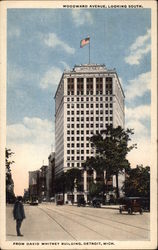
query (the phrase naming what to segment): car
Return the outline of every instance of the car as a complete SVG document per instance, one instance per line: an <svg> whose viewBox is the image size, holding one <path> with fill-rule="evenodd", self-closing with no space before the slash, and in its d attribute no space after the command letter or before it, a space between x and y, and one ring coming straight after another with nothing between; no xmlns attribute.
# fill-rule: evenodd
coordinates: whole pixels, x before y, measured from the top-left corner
<svg viewBox="0 0 158 250"><path fill-rule="evenodd" d="M56 205L64 205L64 200L60 199L56 201Z"/></svg>
<svg viewBox="0 0 158 250"><path fill-rule="evenodd" d="M98 208L102 207L101 206L102 200L99 198L93 198L92 201L92 206Z"/></svg>
<svg viewBox="0 0 158 250"><path fill-rule="evenodd" d="M39 202L37 201L39 200L32 200L30 203L30 205L37 206Z"/></svg>
<svg viewBox="0 0 158 250"><path fill-rule="evenodd" d="M141 215L143 212L142 201L141 197L125 197L121 199L120 202L121 203L119 207L119 211L121 215L123 213L121 212L125 212L124 211L131 215L133 213L139 212Z"/></svg>
<svg viewBox="0 0 158 250"><path fill-rule="evenodd" d="M85 197L80 197L78 200L77 205L78 207L83 206L85 207L86 206L86 202L84 198Z"/></svg>

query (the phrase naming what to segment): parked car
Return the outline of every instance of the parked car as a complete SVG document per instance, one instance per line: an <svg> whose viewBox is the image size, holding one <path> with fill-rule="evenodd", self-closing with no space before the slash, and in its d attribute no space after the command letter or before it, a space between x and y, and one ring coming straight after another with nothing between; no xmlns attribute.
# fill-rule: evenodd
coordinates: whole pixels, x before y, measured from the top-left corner
<svg viewBox="0 0 158 250"><path fill-rule="evenodd" d="M85 197L80 197L78 200L77 205L78 207L83 206L85 207L86 206L86 202L84 198Z"/></svg>
<svg viewBox="0 0 158 250"><path fill-rule="evenodd" d="M64 205L64 201L61 199L56 201L56 205Z"/></svg>
<svg viewBox="0 0 158 250"><path fill-rule="evenodd" d="M125 211L126 213L127 211L129 215L130 214L138 212L141 214L143 213L142 202L142 201L141 197L124 197L126 198L122 198L120 201L121 203L119 208L119 212L121 213Z"/></svg>
<svg viewBox="0 0 158 250"><path fill-rule="evenodd" d="M39 201L38 203L38 200L32 200L30 203L30 205L34 205L32 206L37 205L38 205Z"/></svg>
<svg viewBox="0 0 158 250"><path fill-rule="evenodd" d="M92 202L92 206L98 208L100 208L101 207L102 199L98 198L93 198Z"/></svg>

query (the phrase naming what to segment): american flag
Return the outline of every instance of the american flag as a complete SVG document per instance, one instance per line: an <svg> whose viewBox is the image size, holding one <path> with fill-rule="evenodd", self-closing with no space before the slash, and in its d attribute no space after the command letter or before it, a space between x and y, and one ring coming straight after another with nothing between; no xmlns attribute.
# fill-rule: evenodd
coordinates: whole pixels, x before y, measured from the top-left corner
<svg viewBox="0 0 158 250"><path fill-rule="evenodd" d="M80 41L80 48L81 48L90 43L90 37L88 37Z"/></svg>

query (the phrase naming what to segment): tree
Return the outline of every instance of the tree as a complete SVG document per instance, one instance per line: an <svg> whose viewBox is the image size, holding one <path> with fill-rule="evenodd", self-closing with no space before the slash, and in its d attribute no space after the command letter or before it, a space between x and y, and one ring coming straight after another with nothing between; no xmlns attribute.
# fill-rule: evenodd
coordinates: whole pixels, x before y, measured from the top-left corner
<svg viewBox="0 0 158 250"><path fill-rule="evenodd" d="M75 187L78 187L81 181L82 176L81 174L81 170L80 170L76 168L73 168L69 170L66 173L66 186L67 190L73 192Z"/></svg>
<svg viewBox="0 0 158 250"><path fill-rule="evenodd" d="M124 193L125 191L126 196L137 197L135 196L141 197L145 197L150 198L150 168L149 166L143 167L143 165L138 165L137 167L129 170L124 183L123 188Z"/></svg>
<svg viewBox="0 0 158 250"><path fill-rule="evenodd" d="M116 177L116 194L117 198L119 197L118 178L119 173L121 173L125 170L126 171L130 168L130 164L126 158L127 154L134 148L136 147L136 143L130 146L128 146L129 141L131 141L130 137L133 133L133 129L129 129L125 130L119 126L117 128L113 128L112 125L108 125L105 130L103 130L98 134L91 137L90 140L94 149L96 153L95 157L91 158L87 161L84 163L85 168L90 167L93 169L95 169L97 173L102 173L105 169L107 178L111 176L111 175L115 175Z"/></svg>
<svg viewBox="0 0 158 250"><path fill-rule="evenodd" d="M11 158L14 153L14 152L11 151L11 149L5 149L5 153L6 159L5 157L6 165L6 200L9 204L10 203L14 202L15 198L14 189L14 183L12 178L11 169L11 165L15 162L11 160Z"/></svg>

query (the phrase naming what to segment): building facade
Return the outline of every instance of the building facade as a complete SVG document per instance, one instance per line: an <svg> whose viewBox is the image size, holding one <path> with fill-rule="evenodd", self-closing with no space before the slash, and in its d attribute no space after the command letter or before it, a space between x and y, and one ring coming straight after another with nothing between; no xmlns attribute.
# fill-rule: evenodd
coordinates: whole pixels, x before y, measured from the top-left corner
<svg viewBox="0 0 158 250"><path fill-rule="evenodd" d="M115 127L119 126L124 127L124 94L117 74L115 69L109 70L103 65L90 64L75 66L72 70L64 71L58 86L55 96L55 171L55 176L57 176L71 168L77 168L82 169L83 163L89 158L95 155L95 151L91 148L91 144L89 140L92 135L98 133L102 130L105 129L107 124ZM86 199L87 187L87 174L85 170L84 175L84 194Z"/></svg>
<svg viewBox="0 0 158 250"><path fill-rule="evenodd" d="M46 174L46 179L47 193L46 198L47 196L47 201L51 200L49 199L53 197L54 197L55 193L54 188L54 176L55 160L55 152L53 152L49 155L48 160L48 166Z"/></svg>

